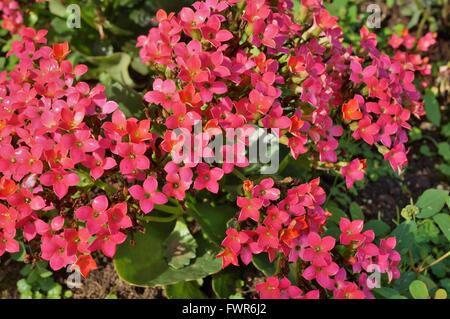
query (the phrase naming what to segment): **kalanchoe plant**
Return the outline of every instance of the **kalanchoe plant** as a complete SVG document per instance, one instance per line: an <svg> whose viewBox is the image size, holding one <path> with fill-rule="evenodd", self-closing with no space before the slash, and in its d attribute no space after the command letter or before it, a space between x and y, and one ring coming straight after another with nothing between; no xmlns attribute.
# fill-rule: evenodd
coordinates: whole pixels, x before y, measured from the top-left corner
<svg viewBox="0 0 450 319"><path fill-rule="evenodd" d="M67 58L71 51L67 42L47 46L46 31L16 26L9 31L20 34L20 40L14 42L8 55L15 55L19 60L13 71L0 73L0 185L0 254L19 252L21 241L40 247L39 258L47 261L55 271L75 263L85 277L96 267L92 254L97 251L114 258L118 246L126 242L128 235L135 240L121 251L115 264L121 276L136 284L169 285L184 280L193 280L217 272L209 247L191 234L185 212L198 217L205 193L226 194L236 203L236 215L227 226L228 217L219 227L225 232L218 234L210 230L212 222L197 221L208 238L220 237L222 249L217 255L224 267L250 264L256 255L265 256L276 265L275 274L255 286L261 298L373 298L372 289L376 286L369 277L375 271L383 275L383 283L399 278L400 254L395 250L396 237L375 241L374 230L363 230L364 221L340 219L338 240L324 233L331 214L325 209L326 195L318 177L308 182L286 177L281 174L290 159L308 158L314 167L340 172L349 188L356 182L364 179L366 160L339 150L339 139L347 138L375 146L395 171L401 171L407 163L407 134L412 116L421 117L424 113L421 97L414 84L415 74L429 75L429 66L419 53L407 53L397 49L401 46L424 53L434 42L434 33L417 40L407 34L389 41L395 53L388 55L378 49L376 35L365 28L360 30L361 41L357 50L344 42L341 28L319 0L290 1L246 0L208 0L196 2L178 13L156 12L157 26L136 40L141 61L148 66L153 77L152 89L144 93L146 119L127 118L116 102L107 100L103 85L92 86L78 79L89 70L85 65L73 65ZM273 129L288 155L280 164L280 173L261 177L262 163L252 163L247 152L249 137L257 128ZM152 244L152 254L163 257L150 266L157 270L153 278L147 273L141 279L138 266L125 273L124 266L137 255L142 243ZM215 154L210 143L226 134L229 128L245 133L217 150L225 161L196 161L197 156L211 160ZM238 177L243 186L236 195L225 186L228 177ZM190 140L194 146L187 155L177 156L178 152ZM144 230L162 243L143 240L139 231ZM178 255L178 245L183 246L185 254ZM194 128L200 122L203 128L200 132Z"/></svg>

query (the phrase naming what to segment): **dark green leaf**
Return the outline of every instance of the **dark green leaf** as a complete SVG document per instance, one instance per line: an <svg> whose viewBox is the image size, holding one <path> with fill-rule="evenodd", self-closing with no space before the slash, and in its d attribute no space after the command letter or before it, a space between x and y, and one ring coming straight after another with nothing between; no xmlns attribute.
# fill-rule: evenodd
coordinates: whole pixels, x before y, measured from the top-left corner
<svg viewBox="0 0 450 319"><path fill-rule="evenodd" d="M449 242L450 240L450 216L447 214L442 213L434 216L433 215L433 219L439 227Z"/></svg>
<svg viewBox="0 0 450 319"><path fill-rule="evenodd" d="M184 281L186 282L181 282L171 285L165 286L165 292L168 298L173 299L205 299L206 295L201 291L199 286L197 282L193 281Z"/></svg>
<svg viewBox="0 0 450 319"><path fill-rule="evenodd" d="M434 125L439 126L441 121L441 116L439 104L433 92L429 90L425 93L424 100L424 104L427 118L431 121Z"/></svg>
<svg viewBox="0 0 450 319"><path fill-rule="evenodd" d="M376 236L380 238L383 237L384 237L389 233L390 229L389 225L388 225L384 222L380 220L371 220L364 224L364 230L366 230L370 229L374 231Z"/></svg>
<svg viewBox="0 0 450 319"><path fill-rule="evenodd" d="M194 238L189 231L184 222L178 221L173 231L167 239L164 244L166 248L165 253L169 265L176 269L182 268L190 263L190 260L196 257L196 253L197 243Z"/></svg>
<svg viewBox="0 0 450 319"><path fill-rule="evenodd" d="M212 279L212 286L213 290L217 297L225 299L230 297L231 295L235 294L238 287L239 282L241 282L239 276L239 272L234 269L226 269L214 275Z"/></svg>
<svg viewBox="0 0 450 319"><path fill-rule="evenodd" d="M439 213L444 206L446 202L449 192L444 190L436 189L428 189L421 195L417 201L416 206L420 208L421 212L416 216L419 218L427 218Z"/></svg>
<svg viewBox="0 0 450 319"><path fill-rule="evenodd" d="M213 242L219 245L225 236L227 222L236 214L236 210L230 206L218 206L214 207L208 204L201 203L195 204L190 203L188 206L189 210L188 211L195 219L201 226L202 230L209 239Z"/></svg>

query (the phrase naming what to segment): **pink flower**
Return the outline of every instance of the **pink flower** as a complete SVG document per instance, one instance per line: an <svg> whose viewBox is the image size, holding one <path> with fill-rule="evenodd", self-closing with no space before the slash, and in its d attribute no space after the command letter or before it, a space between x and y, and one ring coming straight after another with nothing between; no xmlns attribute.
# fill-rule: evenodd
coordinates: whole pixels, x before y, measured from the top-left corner
<svg viewBox="0 0 450 319"><path fill-rule="evenodd" d="M121 143L117 145L117 153L123 158L119 164L120 168L120 172L125 175L131 174L131 175L135 174L140 170L147 170L150 166L150 162L148 158L145 154L147 148L146 144L142 143L137 144L135 143Z"/></svg>
<svg viewBox="0 0 450 319"><path fill-rule="evenodd" d="M366 299L366 297L364 293L355 283L351 282L346 282L343 286L342 288L338 289L335 290L333 295L335 299Z"/></svg>
<svg viewBox="0 0 450 319"><path fill-rule="evenodd" d="M365 159L359 160L361 159L355 159L345 166L342 167L340 171L341 173L345 178L347 188L352 188L355 181L359 181L364 179L365 170L366 166L366 161Z"/></svg>
<svg viewBox="0 0 450 319"><path fill-rule="evenodd" d="M70 264L72 264L77 260L76 255L70 255L67 250L68 244L64 237L58 235L50 236L42 238L42 242L41 249L42 253L41 256L44 260L48 260L51 268L54 270L58 270Z"/></svg>
<svg viewBox="0 0 450 319"><path fill-rule="evenodd" d="M215 167L210 169L208 164L204 163L199 163L196 170L198 175L194 182L194 188L198 190L206 189L213 193L218 193L219 187L218 181L223 177L224 173L222 169Z"/></svg>
<svg viewBox="0 0 450 319"><path fill-rule="evenodd" d="M349 245L355 243L361 243L365 237L361 233L364 223L362 220L357 220L351 221L345 218L341 218L339 223L339 227L341 231L341 234L339 240L342 245Z"/></svg>
<svg viewBox="0 0 450 319"><path fill-rule="evenodd" d="M302 275L305 279L310 280L315 279L320 286L327 289L331 289L333 284L333 280L329 277L334 275L338 272L339 268L337 264L328 260L316 259L315 262L305 269Z"/></svg>
<svg viewBox="0 0 450 319"><path fill-rule="evenodd" d="M373 123L372 122L370 117L368 116L364 116L362 120L359 121L358 129L352 134L353 137L358 140L361 138L367 143L370 145L374 144L377 140L377 135L380 129L378 125Z"/></svg>
<svg viewBox="0 0 450 319"><path fill-rule="evenodd" d="M106 211L106 213L108 216L108 227L111 233L117 233L120 229L124 229L132 227L132 223L131 219L127 214L127 202L123 202L115 205Z"/></svg>
<svg viewBox="0 0 450 319"><path fill-rule="evenodd" d="M117 245L121 244L125 241L127 236L121 232L110 233L108 229L103 229L98 233L96 234L96 238L92 244L91 244L89 249L92 251L101 250L104 255L108 257L114 257L116 250Z"/></svg>
<svg viewBox="0 0 450 319"><path fill-rule="evenodd" d="M240 266L239 265L237 257L237 254L229 248L227 246L221 253L217 254L216 258L221 258L222 260L222 270L231 264L232 264L236 266Z"/></svg>
<svg viewBox="0 0 450 319"><path fill-rule="evenodd" d="M338 146L338 142L335 138L331 138L328 140L324 141L320 141L317 145L318 150L320 154L320 161L325 162L325 161L330 162L336 162L337 160L337 156L335 150Z"/></svg>
<svg viewBox="0 0 450 319"><path fill-rule="evenodd" d="M84 161L86 156L85 153L91 153L99 148L98 142L91 137L91 132L88 130L78 130L71 134L66 134L62 136L61 140L61 144L66 148L70 150L70 156L74 163L75 164Z"/></svg>
<svg viewBox="0 0 450 319"><path fill-rule="evenodd" d="M79 179L78 175L74 173L68 172L62 169L53 169L41 175L40 179L41 183L45 186L52 187L55 193L59 199L63 198L68 192L69 186L75 186L79 183Z"/></svg>
<svg viewBox="0 0 450 319"><path fill-rule="evenodd" d="M419 39L417 45L417 49L424 52L427 51L428 51L429 47L430 47L436 43L436 33L428 32L423 37Z"/></svg>
<svg viewBox="0 0 450 319"><path fill-rule="evenodd" d="M376 66L370 65L363 69L359 62L355 61L357 60L352 60L350 64L350 66L352 73L350 77L350 80L357 84L363 82L367 83L371 78L375 76L377 70Z"/></svg>
<svg viewBox="0 0 450 319"><path fill-rule="evenodd" d="M103 227L108 221L108 216L106 212L108 205L108 200L105 195L101 195L94 198L92 202L92 206L84 206L79 208L75 211L75 215L77 219L81 220L86 222L87 228L91 234L95 234L100 231Z"/></svg>
<svg viewBox="0 0 450 319"><path fill-rule="evenodd" d="M180 168L173 162L168 162L164 168L167 173L166 179L167 183L163 187L163 192L168 196L172 196L179 200L183 200L185 196L185 192L189 189L192 183L193 174L191 169L188 167L184 167Z"/></svg>
<svg viewBox="0 0 450 319"><path fill-rule="evenodd" d="M307 261L311 261L314 264L320 264L324 261L330 257L330 251L334 248L335 244L335 240L332 236L328 236L321 238L316 232L310 232L307 237L307 243L309 247L304 249L302 254L302 258Z"/></svg>
<svg viewBox="0 0 450 319"><path fill-rule="evenodd" d="M207 39L210 43L216 47L220 46L222 42L230 41L233 37L233 35L229 30L220 30L221 24L220 20L218 15L213 15L208 19L206 24L201 28L201 31L203 38Z"/></svg>
<svg viewBox="0 0 450 319"><path fill-rule="evenodd" d="M243 231L239 232L236 229L232 228L228 228L226 232L226 236L224 240L222 242L222 246L230 248L233 252L237 254L240 252L241 248L241 244L245 243L249 240L249 236Z"/></svg>
<svg viewBox="0 0 450 319"><path fill-rule="evenodd" d="M147 92L144 96L144 100L150 103L158 104L163 106L167 110L172 109L173 105L180 102L179 95L176 88L175 82L172 80L166 80L156 79L153 83L153 91Z"/></svg>
<svg viewBox="0 0 450 319"><path fill-rule="evenodd" d="M272 48L276 48L276 43L274 39L278 34L279 30L278 26L272 23L266 24L261 18L254 23L253 28L253 32L252 43L258 47L262 44L268 47Z"/></svg>
<svg viewBox="0 0 450 319"><path fill-rule="evenodd" d="M104 152L93 152L92 155L88 155L86 159L83 163L86 167L90 169L89 172L92 178L97 179L98 179L102 176L103 176L105 170L109 170L113 168L117 165L116 161L111 157L106 157L104 156Z"/></svg>
<svg viewBox="0 0 450 319"><path fill-rule="evenodd" d="M268 227L262 226L258 226L256 230L256 234L258 235L258 241L257 241L259 246L264 249L271 248L277 249L279 244L278 232L276 229L272 229Z"/></svg>
<svg viewBox="0 0 450 319"><path fill-rule="evenodd" d="M150 176L144 181L143 186L138 185L134 185L129 188L129 192L133 198L139 201L140 207L144 214L146 214L153 210L155 204L159 205L167 203L167 197L162 193L157 191L158 183L155 177Z"/></svg>
<svg viewBox="0 0 450 319"><path fill-rule="evenodd" d="M255 113L266 114L269 110L273 103L274 99L268 96L266 96L262 93L257 90L252 90L249 95L249 99L250 103L248 107L248 109L251 113Z"/></svg>
<svg viewBox="0 0 450 319"><path fill-rule="evenodd" d="M404 144L397 144L388 152L384 155L384 159L389 161L389 162L391 166L394 171L400 172L407 163L407 158L405 149Z"/></svg>
<svg viewBox="0 0 450 319"><path fill-rule="evenodd" d="M14 239L16 232L15 228L6 228L2 230L0 228L0 256L2 256L3 255L5 251L9 253L15 253L19 251L20 247L18 242Z"/></svg>
<svg viewBox="0 0 450 319"><path fill-rule="evenodd" d="M280 190L276 188L272 187L274 186L274 182L272 178L265 178L257 185L253 188L253 196L256 197L260 198L264 200L264 205L266 206L271 203L269 202L272 201L277 201L280 196Z"/></svg>
<svg viewBox="0 0 450 319"><path fill-rule="evenodd" d="M271 227L274 229L279 230L283 227L281 226L286 223L289 219L289 214L284 211L279 209L275 206L270 206L267 210L267 215L263 222L264 225Z"/></svg>
<svg viewBox="0 0 450 319"><path fill-rule="evenodd" d="M241 221L245 220L249 218L257 222L259 221L260 214L259 210L263 205L263 200L259 198L254 198L238 197L237 200L237 204L241 209L238 220Z"/></svg>

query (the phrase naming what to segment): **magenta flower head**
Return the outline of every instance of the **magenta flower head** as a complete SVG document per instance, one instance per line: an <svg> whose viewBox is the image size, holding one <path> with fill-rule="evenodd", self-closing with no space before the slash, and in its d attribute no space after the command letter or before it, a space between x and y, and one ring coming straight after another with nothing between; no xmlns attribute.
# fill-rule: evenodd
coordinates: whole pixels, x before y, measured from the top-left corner
<svg viewBox="0 0 450 319"><path fill-rule="evenodd" d="M157 191L158 183L155 177L150 176L145 179L143 186L138 185L134 185L128 189L133 198L139 201L139 205L144 214L148 214L150 212L154 209L154 205L159 205L167 203L167 197L162 193Z"/></svg>

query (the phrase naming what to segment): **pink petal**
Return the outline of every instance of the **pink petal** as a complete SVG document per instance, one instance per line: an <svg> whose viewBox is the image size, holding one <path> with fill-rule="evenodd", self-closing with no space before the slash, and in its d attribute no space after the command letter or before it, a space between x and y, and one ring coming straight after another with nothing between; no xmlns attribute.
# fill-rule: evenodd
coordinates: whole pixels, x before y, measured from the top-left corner
<svg viewBox="0 0 450 319"><path fill-rule="evenodd" d="M144 214L146 214L153 210L154 206L153 200L144 198L139 201L140 208L141 208Z"/></svg>
<svg viewBox="0 0 450 319"><path fill-rule="evenodd" d="M92 208L97 212L101 212L105 211L108 207L108 198L104 195L99 196L95 197L92 203Z"/></svg>

